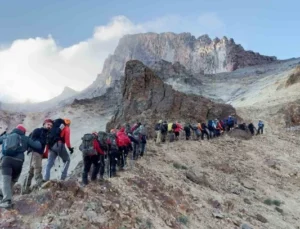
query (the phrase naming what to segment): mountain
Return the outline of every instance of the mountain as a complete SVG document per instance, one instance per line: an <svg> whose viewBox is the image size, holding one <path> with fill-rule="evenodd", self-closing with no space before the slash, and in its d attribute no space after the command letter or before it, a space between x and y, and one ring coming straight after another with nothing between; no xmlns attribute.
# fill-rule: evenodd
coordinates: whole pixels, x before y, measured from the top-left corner
<svg viewBox="0 0 300 229"><path fill-rule="evenodd" d="M73 98L80 92L78 92L68 87L65 87L60 95L57 96L47 101L36 103L1 103L0 109L13 111L20 112L35 112L44 111L48 109L50 109L54 107L60 107L69 103L68 99Z"/></svg>
<svg viewBox="0 0 300 229"><path fill-rule="evenodd" d="M95 92L104 93L104 88L113 84L113 82L123 76L126 61L135 59L141 61L151 68L153 63L163 60L172 63L178 62L193 74L208 74L233 71L237 69L249 66L271 63L277 60L276 57L263 56L252 51L245 51L243 47L235 43L233 39L228 39L227 37L211 39L208 35L204 35L197 38L188 33L174 34L176 33L163 33L159 34L153 33L146 33L142 34L127 35L120 39L119 43L115 50L114 54L109 56L105 61L102 72L88 89L89 93Z"/></svg>

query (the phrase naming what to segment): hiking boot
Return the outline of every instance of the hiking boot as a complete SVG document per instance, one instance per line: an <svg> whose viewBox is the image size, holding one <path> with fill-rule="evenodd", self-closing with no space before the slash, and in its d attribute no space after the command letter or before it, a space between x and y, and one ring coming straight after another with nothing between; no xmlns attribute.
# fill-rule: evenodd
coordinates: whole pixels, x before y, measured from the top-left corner
<svg viewBox="0 0 300 229"><path fill-rule="evenodd" d="M12 207L12 205L11 201L4 201L6 202L1 202L0 204L0 208L4 208L7 209Z"/></svg>

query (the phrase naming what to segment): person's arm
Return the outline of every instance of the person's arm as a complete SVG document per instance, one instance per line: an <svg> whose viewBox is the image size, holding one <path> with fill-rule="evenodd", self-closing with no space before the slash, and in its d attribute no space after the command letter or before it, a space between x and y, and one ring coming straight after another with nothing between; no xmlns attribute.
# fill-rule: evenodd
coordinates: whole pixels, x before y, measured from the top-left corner
<svg viewBox="0 0 300 229"><path fill-rule="evenodd" d="M37 151L40 151L42 148L42 146L40 142L38 141L33 141L32 139L28 138L28 146L33 149Z"/></svg>

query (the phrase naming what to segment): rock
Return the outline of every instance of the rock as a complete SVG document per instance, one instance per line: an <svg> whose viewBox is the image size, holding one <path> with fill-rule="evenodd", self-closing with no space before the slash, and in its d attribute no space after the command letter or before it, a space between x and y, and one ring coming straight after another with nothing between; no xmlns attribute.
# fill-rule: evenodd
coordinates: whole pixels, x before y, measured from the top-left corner
<svg viewBox="0 0 300 229"><path fill-rule="evenodd" d="M279 208L280 207L275 207L275 210L282 214L283 214L283 209Z"/></svg>
<svg viewBox="0 0 300 229"><path fill-rule="evenodd" d="M288 87L292 85L300 82L300 65L298 65L294 70L294 72L289 76L287 81L286 82L285 88L286 87Z"/></svg>
<svg viewBox="0 0 300 229"><path fill-rule="evenodd" d="M252 227L251 227L246 224L242 224L241 227L241 229L252 229Z"/></svg>
<svg viewBox="0 0 300 229"><path fill-rule="evenodd" d="M224 216L222 212L218 209L214 209L212 213L212 214L215 218L222 219L224 218Z"/></svg>
<svg viewBox="0 0 300 229"><path fill-rule="evenodd" d="M202 174L202 176L197 176L193 171L190 171L186 172L186 178L194 183L211 188L212 188L212 186L208 181L205 175L206 174Z"/></svg>
<svg viewBox="0 0 300 229"><path fill-rule="evenodd" d="M242 181L241 183L243 187L250 190L255 191L255 189L253 183L250 181L244 180L246 181Z"/></svg>
<svg viewBox="0 0 300 229"><path fill-rule="evenodd" d="M251 203L249 199L245 198L244 197L244 202L247 204L251 205Z"/></svg>
<svg viewBox="0 0 300 229"><path fill-rule="evenodd" d="M268 222L266 218L259 214L257 214L256 217L257 220L263 223L267 223Z"/></svg>
<svg viewBox="0 0 300 229"><path fill-rule="evenodd" d="M217 117L221 119L229 115L235 115L236 113L235 109L230 105L214 103L210 100L200 96L192 95L188 95L174 90L171 86L166 84L149 68L139 61L128 61L126 65L124 84L122 88L122 105L116 112L113 118L107 125L107 130L114 129L116 125L128 122L135 122L139 120L144 123L149 127L148 131L149 137L154 136L155 133L152 127L159 119L174 120L180 119L182 121L186 120L196 122L210 118L215 118Z"/></svg>

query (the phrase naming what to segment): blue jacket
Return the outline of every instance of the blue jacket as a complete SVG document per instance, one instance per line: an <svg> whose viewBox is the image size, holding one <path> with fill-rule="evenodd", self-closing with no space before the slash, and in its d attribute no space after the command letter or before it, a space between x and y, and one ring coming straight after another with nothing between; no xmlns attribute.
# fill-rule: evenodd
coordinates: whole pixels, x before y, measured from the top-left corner
<svg viewBox="0 0 300 229"><path fill-rule="evenodd" d="M15 133L21 136L22 145L22 149L20 150L15 158L17 158L24 161L24 152L28 150L29 147L37 151L40 150L41 150L42 147L40 142L38 141L34 141L25 135L22 131L18 129L14 129L11 133ZM0 136L0 145L3 144L3 140L7 137L6 136L2 136L1 138ZM1 159L3 156L4 155L1 155Z"/></svg>

